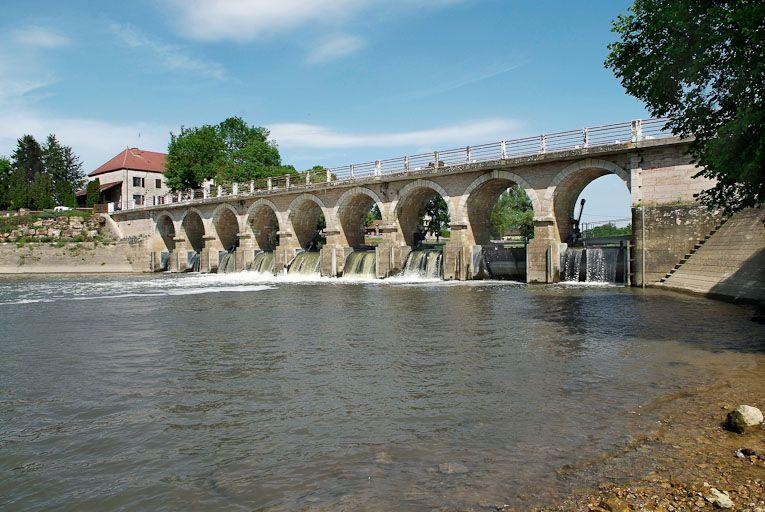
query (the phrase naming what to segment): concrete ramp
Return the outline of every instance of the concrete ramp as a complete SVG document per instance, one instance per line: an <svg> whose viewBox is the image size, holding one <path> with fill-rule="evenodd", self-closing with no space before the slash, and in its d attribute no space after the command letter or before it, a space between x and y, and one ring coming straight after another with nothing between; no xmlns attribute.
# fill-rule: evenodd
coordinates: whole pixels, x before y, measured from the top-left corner
<svg viewBox="0 0 765 512"><path fill-rule="evenodd" d="M744 210L733 215L725 222L658 286L739 301L751 301L765 303L765 211L761 208Z"/></svg>

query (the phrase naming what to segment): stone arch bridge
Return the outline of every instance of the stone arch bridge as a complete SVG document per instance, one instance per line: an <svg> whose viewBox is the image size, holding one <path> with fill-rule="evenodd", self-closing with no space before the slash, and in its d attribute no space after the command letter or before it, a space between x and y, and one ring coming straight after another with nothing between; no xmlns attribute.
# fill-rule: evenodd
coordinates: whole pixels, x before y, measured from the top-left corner
<svg viewBox="0 0 765 512"><path fill-rule="evenodd" d="M245 183L151 199L154 204L112 214L123 236L147 235L146 251L170 253L172 270L184 270L186 253L192 250L201 254L201 271L215 271L220 250L235 249L237 269L246 269L258 250L274 251L277 270L287 265L297 253L309 247L321 215L325 221L326 243L321 250L321 273L330 276L341 275L347 255L364 243L364 219L371 206L376 203L381 213L381 242L377 248L377 277L389 276L400 270L413 244L425 203L439 193L449 207L451 235L444 246L444 279L471 279L476 272L474 255L489 241L490 212L500 194L511 185L518 185L527 193L534 210L534 237L527 250L527 281L532 282L556 282L559 278L560 247L571 231L576 198L589 183L605 174L616 174L630 191L632 208L694 202L694 194L710 185L709 181L692 178L698 170L687 155L687 141L664 134L662 120L649 120L512 141L328 170L326 177L308 176L304 182L270 179L265 184Z"/></svg>

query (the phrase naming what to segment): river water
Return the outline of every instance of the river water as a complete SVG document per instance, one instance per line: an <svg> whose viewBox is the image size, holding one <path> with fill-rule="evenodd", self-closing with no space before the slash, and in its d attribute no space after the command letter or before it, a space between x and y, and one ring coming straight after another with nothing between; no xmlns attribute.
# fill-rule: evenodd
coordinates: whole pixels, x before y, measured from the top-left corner
<svg viewBox="0 0 765 512"><path fill-rule="evenodd" d="M627 442L655 419L640 410L651 401L753 366L763 347L763 329L748 308L674 294L610 287L530 286L492 283L292 281L244 273L221 275L3 278L0 283L0 510L428 510L485 503L540 504L588 482L588 473L564 471Z"/></svg>

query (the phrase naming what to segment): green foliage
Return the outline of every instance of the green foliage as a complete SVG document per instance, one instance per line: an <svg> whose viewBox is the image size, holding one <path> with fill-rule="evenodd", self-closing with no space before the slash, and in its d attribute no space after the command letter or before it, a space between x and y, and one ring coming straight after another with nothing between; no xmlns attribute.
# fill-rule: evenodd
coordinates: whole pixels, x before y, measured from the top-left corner
<svg viewBox="0 0 765 512"><path fill-rule="evenodd" d="M582 232L583 238L597 238L619 236L628 236L632 234L632 226L628 225L624 227L618 227L611 223L595 226Z"/></svg>
<svg viewBox="0 0 765 512"><path fill-rule="evenodd" d="M365 226L367 227L371 226L374 221L382 219L381 213L378 205L375 202L367 213L365 220Z"/></svg>
<svg viewBox="0 0 765 512"><path fill-rule="evenodd" d="M32 182L36 174L45 172L43 157L43 149L32 135L25 135L17 141L17 146L12 156L13 164L15 168L23 171L28 182Z"/></svg>
<svg viewBox="0 0 765 512"><path fill-rule="evenodd" d="M174 191L194 188L198 188L205 179L213 179L224 165L226 148L215 127L207 125L201 127L188 129L182 127L179 135L171 134L171 140L168 147L168 155L166 161L166 178L168 187Z"/></svg>
<svg viewBox="0 0 765 512"><path fill-rule="evenodd" d="M92 207L100 202L100 181L97 177L93 180L88 182L86 189L86 207Z"/></svg>
<svg viewBox="0 0 765 512"><path fill-rule="evenodd" d="M37 173L34 177L30 187L30 198L32 207L37 210L41 210L51 208L54 206L53 191L53 186L51 178L47 173Z"/></svg>
<svg viewBox="0 0 765 512"><path fill-rule="evenodd" d="M166 178L169 188L173 191L200 187L204 181L213 179L218 183L244 182L288 174L298 174L294 167L282 165L278 149L274 143L268 140L269 132L266 128L250 126L239 117L231 117L216 125L206 125L196 128L182 128L179 135L172 134L168 150Z"/></svg>
<svg viewBox="0 0 765 512"><path fill-rule="evenodd" d="M444 199L437 193L433 198L426 203L424 211L424 215L428 218L426 226L426 232L434 236L438 239L446 232L450 222L450 218L447 205Z"/></svg>
<svg viewBox="0 0 765 512"><path fill-rule="evenodd" d="M522 187L515 185L502 193L491 211L491 227L492 235L497 238L501 238L506 235L511 231L519 231L520 235L526 238L533 238L534 234L533 217L533 209L532 204L525 191Z"/></svg>
<svg viewBox="0 0 765 512"><path fill-rule="evenodd" d="M0 159L0 209L30 208L39 210L58 205L76 206L75 189L81 186L84 178L81 170L82 164L69 146L62 146L54 135L49 135L43 147L30 135L26 135L19 139L11 160Z"/></svg>
<svg viewBox="0 0 765 512"><path fill-rule="evenodd" d="M690 146L690 154L703 169L699 175L716 180L717 186L699 195L701 200L711 206L719 206L731 211L762 204L765 196L765 56L765 4L760 0L722 0L714 2L699 0L635 0L628 14L620 16L613 22L613 30L621 39L609 45L610 53L605 64L612 69L628 93L645 102L652 116L672 116L669 126L675 135L696 137Z"/></svg>
<svg viewBox="0 0 765 512"><path fill-rule="evenodd" d="M12 173L12 167L9 159L0 156L0 209L2 209L9 203L9 180Z"/></svg>

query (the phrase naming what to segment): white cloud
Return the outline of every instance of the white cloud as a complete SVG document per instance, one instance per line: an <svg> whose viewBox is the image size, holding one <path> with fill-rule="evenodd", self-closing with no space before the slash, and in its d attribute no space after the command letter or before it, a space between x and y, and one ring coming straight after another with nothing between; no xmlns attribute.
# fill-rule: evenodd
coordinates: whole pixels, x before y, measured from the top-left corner
<svg viewBox="0 0 765 512"><path fill-rule="evenodd" d="M268 126L274 139L282 148L341 148L364 147L372 148L379 147L434 147L442 145L464 145L475 143L491 142L505 138L510 138L511 133L518 128L518 123L512 119L494 118L477 120L429 129L399 132L387 132L360 134L336 131L323 126L295 123L281 123Z"/></svg>
<svg viewBox="0 0 765 512"><path fill-rule="evenodd" d="M412 9L458 3L463 0L225 0L165 0L177 16L180 30L190 38L203 41L232 40L241 42L296 29L311 24L338 26L370 7L375 5L390 8Z"/></svg>
<svg viewBox="0 0 765 512"><path fill-rule="evenodd" d="M125 45L131 48L145 50L155 58L164 66L170 69L187 71L211 77L220 80L226 77L225 69L221 64L200 59L188 55L181 47L164 43L150 37L134 27L115 23L110 27L115 36Z"/></svg>
<svg viewBox="0 0 765 512"><path fill-rule="evenodd" d="M11 33L13 40L21 44L45 48L54 48L70 44L71 40L67 37L58 33L51 29L38 26L32 26L13 30Z"/></svg>
<svg viewBox="0 0 765 512"><path fill-rule="evenodd" d="M338 35L324 40L310 49L306 59L309 64L321 64L347 56L360 50L364 45L363 41L358 37L350 35Z"/></svg>
<svg viewBox="0 0 765 512"><path fill-rule="evenodd" d="M42 142L50 133L54 133L62 143L72 147L75 153L81 157L84 163L83 169L88 172L94 169L126 147L138 147L151 150L166 151L170 129L147 123L124 123L116 124L92 119L74 118L56 118L29 111L20 110L13 112L3 112L0 116L0 155L8 155L12 152L18 138L29 133Z"/></svg>

